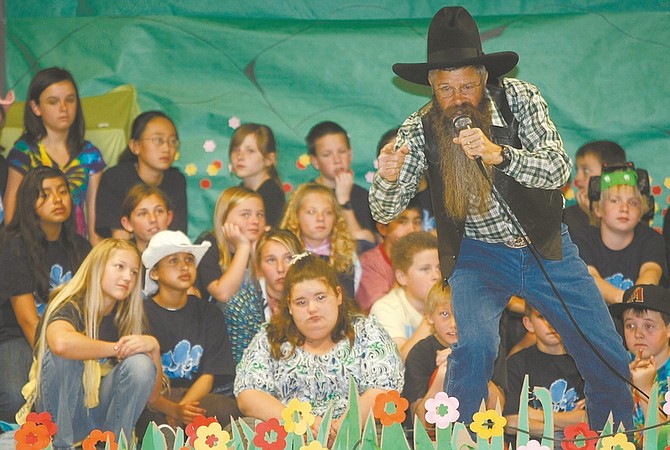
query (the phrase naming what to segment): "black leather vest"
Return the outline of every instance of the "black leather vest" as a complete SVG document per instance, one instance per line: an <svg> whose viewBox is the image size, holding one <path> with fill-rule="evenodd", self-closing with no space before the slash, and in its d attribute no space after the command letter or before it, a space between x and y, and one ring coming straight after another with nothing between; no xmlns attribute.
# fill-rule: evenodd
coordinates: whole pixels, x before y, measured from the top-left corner
<svg viewBox="0 0 670 450"><path fill-rule="evenodd" d="M563 203L562 195L559 189L548 190L524 187L511 177L497 170L493 170L494 182L495 187L505 200L538 251L544 258L558 260L562 258L561 230L561 222ZM429 103L421 111L425 140L425 155L429 164L426 175L429 182L438 238L438 248L443 279L446 284L455 265L464 231L464 221L458 221L450 217L444 206L444 198L445 180L440 170L440 160L441 156L426 113L433 104ZM518 135L519 124L510 109L503 88L496 85L487 85L488 91L507 123L507 127L491 126L491 140L500 145L506 145L516 148L522 148Z"/></svg>

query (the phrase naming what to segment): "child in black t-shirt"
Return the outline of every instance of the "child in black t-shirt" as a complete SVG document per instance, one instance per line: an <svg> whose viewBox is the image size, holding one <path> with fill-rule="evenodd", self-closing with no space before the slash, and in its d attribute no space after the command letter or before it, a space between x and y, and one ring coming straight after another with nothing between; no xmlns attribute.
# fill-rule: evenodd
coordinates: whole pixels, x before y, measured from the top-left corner
<svg viewBox="0 0 670 450"><path fill-rule="evenodd" d="M235 400L219 392L232 388L234 373L233 359L222 312L213 305L186 293L195 283L197 265L209 247L209 241L194 246L183 232L165 230L153 236L142 256L143 263L146 268L145 281L145 312L150 331L159 341L164 376L169 380L170 389L163 392L157 400L149 404L149 410L145 410L139 422L145 425L150 420L175 426L181 426L191 423L196 415L216 416L221 424L228 424L231 415L235 417L239 414Z"/></svg>
<svg viewBox="0 0 670 450"><path fill-rule="evenodd" d="M507 388L505 395L504 415L507 420L507 427L518 427L520 396L524 378L528 374L530 387L539 386L549 389L552 401L555 438L562 438L561 430L570 425L586 422L584 382L572 358L566 353L561 337L538 311L526 302L523 322L528 331L535 334L537 343L510 356L507 361ZM530 433L535 436L542 435L544 428L544 414L538 401L531 391L528 412ZM517 434L514 428L507 428L508 439L512 439L511 434Z"/></svg>

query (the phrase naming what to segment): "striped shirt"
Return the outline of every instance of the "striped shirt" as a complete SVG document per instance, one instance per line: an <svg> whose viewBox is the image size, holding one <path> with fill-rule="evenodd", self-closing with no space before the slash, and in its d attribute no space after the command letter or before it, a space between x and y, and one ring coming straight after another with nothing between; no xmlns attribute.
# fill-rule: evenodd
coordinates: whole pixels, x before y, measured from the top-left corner
<svg viewBox="0 0 670 450"><path fill-rule="evenodd" d="M548 106L536 86L518 79L504 78L502 81L510 108L519 123L519 137L522 144L522 149L510 147L511 163L501 171L513 178L523 186L542 189L560 189L567 181L571 172L571 160L564 150L561 138L548 114ZM370 206L374 219L382 223L388 223L401 213L417 192L421 177L429 167L424 152L425 140L421 116L416 111L403 123L398 133L395 146L396 150L406 144L409 150L396 182L388 182L376 173L369 194ZM487 242L506 242L518 235L499 202L491 196L488 210L483 213L474 212L474 206L466 219L464 233L467 237ZM495 103L487 93L493 125L503 127L507 126Z"/></svg>

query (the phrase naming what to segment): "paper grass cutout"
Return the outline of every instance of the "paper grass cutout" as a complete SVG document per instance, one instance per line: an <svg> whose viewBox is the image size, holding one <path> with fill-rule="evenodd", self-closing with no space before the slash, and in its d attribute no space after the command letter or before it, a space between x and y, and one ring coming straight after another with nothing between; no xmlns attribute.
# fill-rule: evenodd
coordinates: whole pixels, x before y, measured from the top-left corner
<svg viewBox="0 0 670 450"><path fill-rule="evenodd" d="M232 438L213 417L198 416L186 429L186 436L181 428L174 428L174 445L168 448L163 434L155 423L150 423L142 441L142 450L323 450L329 448L335 450L445 450L505 450L505 445L502 436L503 418L495 410L484 411L484 405L476 416L471 428L477 435L477 443L473 442L465 424L453 421L444 428L437 427L432 440L420 421L415 421L413 448L408 443L398 417L388 425L381 425L381 441L377 442L379 434L372 412L368 415L362 435L359 414L358 394L355 384L350 379L349 406L344 416L340 418L340 427L331 447L328 442L332 413L332 407L325 413L315 439L309 427L314 423L310 404L294 400L284 411L289 420L270 419L266 422L257 421L251 426L242 419L231 421ZM614 434L611 416L600 436L585 424L580 424L564 429L566 440L561 443L562 450L635 450L635 445L629 441L621 428ZM43 423L28 422L15 433L16 448L22 450L51 450L51 437L46 425L50 416L30 415ZM664 449L668 446L666 432L670 426L664 423L661 434L658 428L659 418L655 411L647 417L643 450ZM136 450L136 446L127 442L122 432L118 438L118 445L113 441L114 437L111 433L94 430L84 443L84 450L91 448L86 442L105 443L106 450ZM554 450L559 444L553 441L553 430L540 442L528 439L528 433L518 432L516 445L509 450ZM544 422L551 421L550 394L546 389L535 388L534 392L544 408ZM403 399L398 394L384 393L379 396L379 402L385 406L402 405ZM526 400L519 405L519 428L527 430L528 405ZM658 388L655 384L650 395L649 404L658 406ZM526 381L520 398L528 399L528 385ZM389 416L394 411L384 411Z"/></svg>

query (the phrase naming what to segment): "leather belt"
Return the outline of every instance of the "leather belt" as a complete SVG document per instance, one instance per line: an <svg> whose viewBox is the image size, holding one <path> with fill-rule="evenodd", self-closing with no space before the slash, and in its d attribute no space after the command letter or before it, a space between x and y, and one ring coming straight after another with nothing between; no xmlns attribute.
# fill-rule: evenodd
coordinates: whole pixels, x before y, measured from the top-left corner
<svg viewBox="0 0 670 450"><path fill-rule="evenodd" d="M526 236L520 236L509 240L503 243L508 247L514 249L518 249L526 247L530 242L530 238Z"/></svg>

